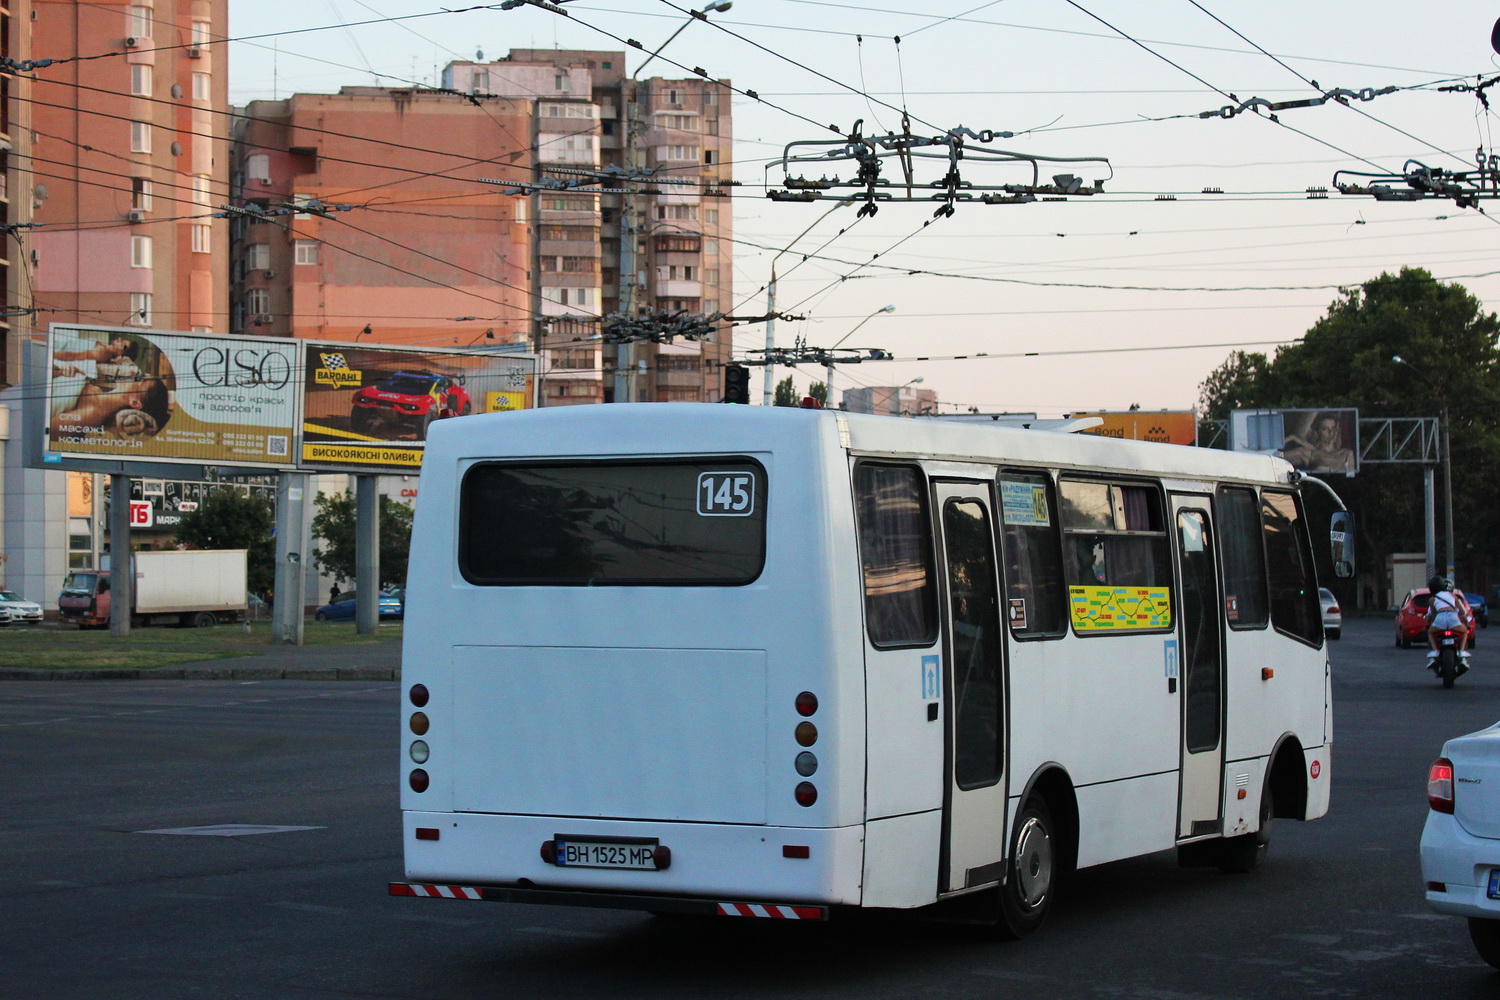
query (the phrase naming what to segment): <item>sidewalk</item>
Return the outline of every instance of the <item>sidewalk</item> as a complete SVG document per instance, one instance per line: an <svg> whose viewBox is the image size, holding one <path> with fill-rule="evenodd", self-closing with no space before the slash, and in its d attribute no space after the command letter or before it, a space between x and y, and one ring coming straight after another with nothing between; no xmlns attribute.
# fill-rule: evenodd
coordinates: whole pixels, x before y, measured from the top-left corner
<svg viewBox="0 0 1500 1000"><path fill-rule="evenodd" d="M373 644L297 646L267 646L265 653L229 659L213 659L153 668L128 668L31 669L22 667L0 667L0 680L123 680L146 679L225 680L268 680L272 679L386 681L400 679L401 642L387 641Z"/></svg>

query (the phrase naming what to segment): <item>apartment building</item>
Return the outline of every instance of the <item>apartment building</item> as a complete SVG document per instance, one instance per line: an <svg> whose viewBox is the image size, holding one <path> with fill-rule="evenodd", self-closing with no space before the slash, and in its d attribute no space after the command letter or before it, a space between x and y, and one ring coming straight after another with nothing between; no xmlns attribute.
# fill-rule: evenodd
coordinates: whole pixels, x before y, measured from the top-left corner
<svg viewBox="0 0 1500 1000"><path fill-rule="evenodd" d="M478 106L463 97L425 90L346 86L336 94L300 94L283 101L253 101L241 111L236 131L233 176L233 333L445 347L532 342L532 242L529 198L507 194L501 185L532 178L531 144L533 103L495 99Z"/></svg>
<svg viewBox="0 0 1500 1000"><path fill-rule="evenodd" d="M20 353L56 322L223 332L228 328L228 225L212 214L228 197L227 73L222 40L227 33L227 0L138 0L132 3L10 0L0 8L0 50L12 60L58 60L28 73L0 76L0 130L3 140L0 198L11 231L0 259L5 275L0 331L5 340L0 384L12 385L0 398L0 444L3 448L3 480L0 484L0 578L7 587L51 608L66 570L95 565L103 543L102 500L95 475L28 468L22 465L26 427L23 402L41 392L40 384L21 384Z"/></svg>
<svg viewBox="0 0 1500 1000"><path fill-rule="evenodd" d="M621 51L514 49L502 60L453 61L443 71L442 86L464 93L534 101L536 108L533 140L538 182L557 187L535 193L535 296L539 334L548 348L543 360L548 406L576 402L718 400L722 394L722 366L729 360L733 333L728 323L715 323L705 340L609 342L610 318L711 315L732 308L732 210L730 202L732 121L728 89L719 80L630 79ZM592 190L566 190L563 185L587 180L592 170L623 171Z"/></svg>
<svg viewBox="0 0 1500 1000"><path fill-rule="evenodd" d="M850 412L906 416L924 416L937 414L938 396L934 390L915 388L909 383L902 386L880 387L868 387L842 391L842 408Z"/></svg>

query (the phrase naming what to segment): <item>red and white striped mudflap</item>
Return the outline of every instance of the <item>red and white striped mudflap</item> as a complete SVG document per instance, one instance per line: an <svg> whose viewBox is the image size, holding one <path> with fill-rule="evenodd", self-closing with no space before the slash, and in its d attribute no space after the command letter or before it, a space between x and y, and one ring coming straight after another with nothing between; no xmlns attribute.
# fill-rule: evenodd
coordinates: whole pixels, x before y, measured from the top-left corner
<svg viewBox="0 0 1500 1000"><path fill-rule="evenodd" d="M826 920L826 910L821 907L792 906L772 904L720 902L716 906L717 915L745 917L762 917L799 920Z"/></svg>
<svg viewBox="0 0 1500 1000"><path fill-rule="evenodd" d="M395 896L479 900L483 899L481 890L476 887L401 883L389 883L389 894Z"/></svg>

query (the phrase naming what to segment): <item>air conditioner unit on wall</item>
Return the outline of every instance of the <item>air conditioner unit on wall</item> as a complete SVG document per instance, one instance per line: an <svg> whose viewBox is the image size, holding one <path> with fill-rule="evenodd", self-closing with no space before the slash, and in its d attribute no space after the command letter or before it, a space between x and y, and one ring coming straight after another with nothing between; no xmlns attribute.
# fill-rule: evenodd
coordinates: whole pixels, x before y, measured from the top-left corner
<svg viewBox="0 0 1500 1000"><path fill-rule="evenodd" d="M128 212L128 221L132 223L138 223L144 221L144 213L142 210L134 209Z"/></svg>
<svg viewBox="0 0 1500 1000"><path fill-rule="evenodd" d="M203 49L199 47L191 47L187 49L187 57L193 59L200 59L203 55Z"/></svg>
<svg viewBox="0 0 1500 1000"><path fill-rule="evenodd" d="M136 47L140 44L140 40L136 37L124 37L124 45L128 48L132 48Z"/></svg>
<svg viewBox="0 0 1500 1000"><path fill-rule="evenodd" d="M264 278L269 279L274 278L276 273L274 269L264 269Z"/></svg>

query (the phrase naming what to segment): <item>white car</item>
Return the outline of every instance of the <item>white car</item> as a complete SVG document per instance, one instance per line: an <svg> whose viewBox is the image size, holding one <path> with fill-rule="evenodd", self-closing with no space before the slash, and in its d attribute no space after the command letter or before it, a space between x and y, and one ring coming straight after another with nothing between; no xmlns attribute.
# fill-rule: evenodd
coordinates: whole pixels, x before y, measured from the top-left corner
<svg viewBox="0 0 1500 1000"><path fill-rule="evenodd" d="M40 624L43 619L43 610L39 603L24 600L18 594L8 590L0 590L0 608L9 612L9 618L6 624Z"/></svg>
<svg viewBox="0 0 1500 1000"><path fill-rule="evenodd" d="M1428 903L1439 912L1467 917L1472 941L1480 956L1490 965L1500 970L1500 723L1487 729L1450 740L1444 745L1441 757L1431 765L1428 783L1429 812L1421 839L1421 865Z"/></svg>
<svg viewBox="0 0 1500 1000"><path fill-rule="evenodd" d="M1329 589L1319 587L1319 593L1324 631L1327 638L1331 640L1337 640L1341 638L1342 618L1341 610L1336 598Z"/></svg>

